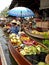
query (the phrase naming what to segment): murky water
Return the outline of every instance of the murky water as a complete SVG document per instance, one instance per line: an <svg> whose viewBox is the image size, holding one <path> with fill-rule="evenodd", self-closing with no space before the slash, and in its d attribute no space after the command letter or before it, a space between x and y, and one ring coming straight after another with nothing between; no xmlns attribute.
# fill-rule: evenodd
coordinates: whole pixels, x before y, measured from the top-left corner
<svg viewBox="0 0 49 65"><path fill-rule="evenodd" d="M18 65L15 61L11 54L10 53L8 47L7 37L3 35L5 34L4 33L1 27L0 30L0 42L3 49L4 54L7 62L7 65Z"/></svg>
<svg viewBox="0 0 49 65"><path fill-rule="evenodd" d="M9 51L9 57L11 60L11 64L14 65L18 65L10 53Z"/></svg>

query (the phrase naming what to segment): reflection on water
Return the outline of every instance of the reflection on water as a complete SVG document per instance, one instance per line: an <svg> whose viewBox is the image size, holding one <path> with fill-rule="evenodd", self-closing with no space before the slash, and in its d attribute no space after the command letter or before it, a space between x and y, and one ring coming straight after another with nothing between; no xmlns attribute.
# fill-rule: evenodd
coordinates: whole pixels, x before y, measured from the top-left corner
<svg viewBox="0 0 49 65"><path fill-rule="evenodd" d="M12 56L10 52L9 51L9 55L11 62L12 65L18 65Z"/></svg>

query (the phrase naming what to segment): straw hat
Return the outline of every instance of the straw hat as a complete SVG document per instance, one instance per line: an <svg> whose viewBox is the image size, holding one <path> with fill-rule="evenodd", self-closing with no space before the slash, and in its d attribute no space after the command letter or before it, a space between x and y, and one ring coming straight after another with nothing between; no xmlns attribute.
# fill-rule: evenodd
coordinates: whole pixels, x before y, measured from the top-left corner
<svg viewBox="0 0 49 65"><path fill-rule="evenodd" d="M11 23L16 23L16 20L12 20Z"/></svg>
<svg viewBox="0 0 49 65"><path fill-rule="evenodd" d="M13 20L13 21L10 22L12 23L20 24L20 21Z"/></svg>

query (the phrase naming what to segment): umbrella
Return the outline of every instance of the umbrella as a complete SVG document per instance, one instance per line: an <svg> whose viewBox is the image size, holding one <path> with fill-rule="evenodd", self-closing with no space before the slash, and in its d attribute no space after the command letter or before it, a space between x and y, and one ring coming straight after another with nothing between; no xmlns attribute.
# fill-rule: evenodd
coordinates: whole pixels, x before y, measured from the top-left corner
<svg viewBox="0 0 49 65"><path fill-rule="evenodd" d="M28 8L24 7L16 7L8 11L8 14L12 16L21 17L30 17L34 16L34 14L32 10Z"/></svg>

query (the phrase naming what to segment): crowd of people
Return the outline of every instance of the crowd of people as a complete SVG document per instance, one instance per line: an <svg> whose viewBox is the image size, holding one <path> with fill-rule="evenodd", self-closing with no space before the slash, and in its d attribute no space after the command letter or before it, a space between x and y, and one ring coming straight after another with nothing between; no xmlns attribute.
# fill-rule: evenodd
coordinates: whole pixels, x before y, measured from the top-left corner
<svg viewBox="0 0 49 65"><path fill-rule="evenodd" d="M36 28L36 21L34 20L30 21L32 20L27 21L25 18L22 23L21 20L16 19L12 19L12 21L11 21L5 25L4 26L4 31L5 29L7 33L13 33L18 34L19 30L20 32L24 30L24 28L31 30L31 29ZM7 24L8 24L8 25L7 26ZM7 29L7 27L8 27L8 28Z"/></svg>

